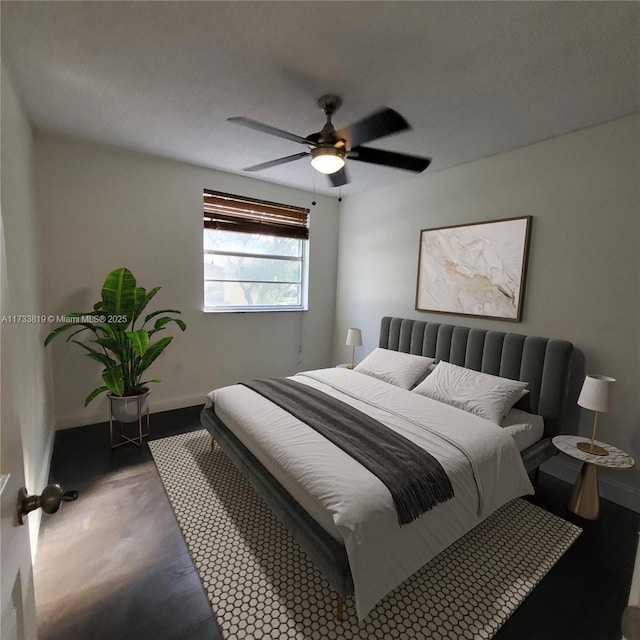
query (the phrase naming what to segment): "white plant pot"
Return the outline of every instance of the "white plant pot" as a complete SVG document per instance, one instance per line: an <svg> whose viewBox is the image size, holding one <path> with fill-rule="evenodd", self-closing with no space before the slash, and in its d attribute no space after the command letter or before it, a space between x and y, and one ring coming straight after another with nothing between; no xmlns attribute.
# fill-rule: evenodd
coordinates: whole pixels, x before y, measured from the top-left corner
<svg viewBox="0 0 640 640"><path fill-rule="evenodd" d="M129 396L123 397L117 396L110 392L106 393L110 400L111 411L114 418L123 423L135 422L148 413L148 397L151 392L151 389L146 389L143 393L137 396Z"/></svg>

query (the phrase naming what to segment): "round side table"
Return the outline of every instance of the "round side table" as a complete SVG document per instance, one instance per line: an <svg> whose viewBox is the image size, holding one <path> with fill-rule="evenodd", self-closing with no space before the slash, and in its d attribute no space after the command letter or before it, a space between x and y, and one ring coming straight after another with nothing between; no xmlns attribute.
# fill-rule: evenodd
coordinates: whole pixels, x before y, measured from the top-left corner
<svg viewBox="0 0 640 640"><path fill-rule="evenodd" d="M591 454L580 449L575 445L579 442L590 441L583 436L561 435L553 438L552 442L559 451L583 463L580 474L577 480L567 506L570 512L586 519L597 520L600 515L600 506L598 480L598 467L603 467L615 469L631 469L635 464L634 459L623 451L611 445L597 441L593 442L609 452L606 456Z"/></svg>

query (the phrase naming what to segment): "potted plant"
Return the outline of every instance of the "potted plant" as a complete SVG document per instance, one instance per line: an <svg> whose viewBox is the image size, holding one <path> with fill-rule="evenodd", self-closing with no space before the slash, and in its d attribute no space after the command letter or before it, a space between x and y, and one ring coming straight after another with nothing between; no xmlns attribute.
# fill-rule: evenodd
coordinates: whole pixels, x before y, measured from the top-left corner
<svg viewBox="0 0 640 640"><path fill-rule="evenodd" d="M101 393L106 392L111 396L113 416L122 422L138 420L140 414L146 413L149 393L148 384L161 381L156 379L142 380L143 374L172 341L172 336L163 337L153 342L152 338L155 334L165 331L168 324L174 322L183 331L187 328L184 321L166 314L181 314L177 309L164 309L141 315L161 287L156 287L147 292L143 287L138 287L135 278L129 269L120 268L109 273L102 288L101 300L94 304L92 312L76 312L66 315L67 321L49 334L45 340L45 346L63 332L74 329L73 333L67 337L67 343L71 340L85 350L87 356L103 365L102 377L105 384L93 390L85 399L85 406ZM73 337L86 330L92 334L87 342L81 342Z"/></svg>

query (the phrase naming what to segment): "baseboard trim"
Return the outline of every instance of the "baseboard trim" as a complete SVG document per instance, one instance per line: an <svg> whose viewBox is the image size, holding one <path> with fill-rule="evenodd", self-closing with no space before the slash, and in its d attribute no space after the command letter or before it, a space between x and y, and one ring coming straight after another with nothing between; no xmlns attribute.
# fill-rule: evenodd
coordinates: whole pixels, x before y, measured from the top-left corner
<svg viewBox="0 0 640 640"><path fill-rule="evenodd" d="M199 405L204 407L205 394L200 393L184 397L167 399L152 397L150 404L150 415L170 410L186 408ZM104 412L97 414L93 411L56 421L55 426L55 430L62 430L106 422L108 421L108 410L105 406Z"/></svg>
<svg viewBox="0 0 640 640"><path fill-rule="evenodd" d="M604 475L600 473L599 478L600 496L634 511L640 514L640 490ZM541 469L553 476L569 483L574 484L581 468L581 463L565 456L558 455L553 458L542 465ZM623 474L623 471L616 471L611 473Z"/></svg>

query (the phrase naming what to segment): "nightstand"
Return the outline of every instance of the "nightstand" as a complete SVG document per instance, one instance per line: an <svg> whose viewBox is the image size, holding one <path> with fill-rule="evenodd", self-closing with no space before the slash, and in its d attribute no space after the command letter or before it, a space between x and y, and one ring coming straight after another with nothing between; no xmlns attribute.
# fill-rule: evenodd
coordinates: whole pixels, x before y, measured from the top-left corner
<svg viewBox="0 0 640 640"><path fill-rule="evenodd" d="M596 441L595 443L607 450L608 455L604 456L591 454L576 447L577 442L583 442L588 439L583 436L561 435L553 438L552 442L559 451L583 463L581 471L575 485L567 507L571 512L586 519L597 520L600 514L600 506L598 480L598 467L602 467L614 469L631 469L635 464L634 459L623 451L611 445Z"/></svg>

